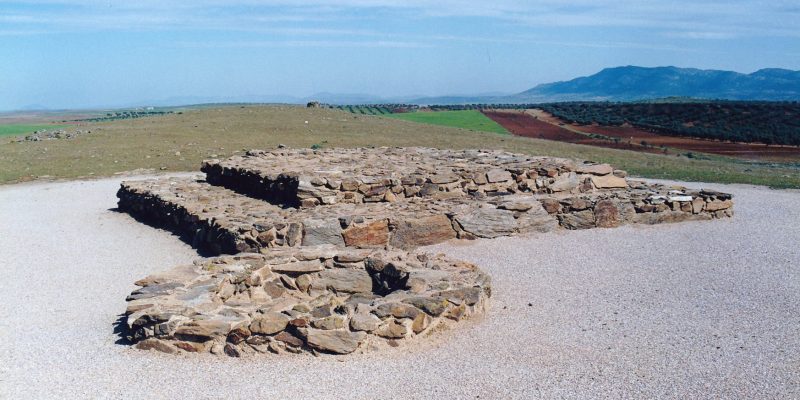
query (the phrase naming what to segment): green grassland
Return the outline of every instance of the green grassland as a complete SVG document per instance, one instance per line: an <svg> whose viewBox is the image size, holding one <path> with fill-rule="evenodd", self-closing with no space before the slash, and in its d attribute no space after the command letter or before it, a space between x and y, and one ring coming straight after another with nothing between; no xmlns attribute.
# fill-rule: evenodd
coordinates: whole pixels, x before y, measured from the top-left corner
<svg viewBox="0 0 800 400"><path fill-rule="evenodd" d="M399 113L387 115L387 117L420 123L453 127L478 131L506 134L509 134L503 127L476 110L463 110L461 111L449 111L419 112Z"/></svg>
<svg viewBox="0 0 800 400"><path fill-rule="evenodd" d="M47 130L61 129L67 127L63 125L53 125L31 124L6 124L4 125L0 125L0 137L5 136L13 136L24 135L32 133L38 130L49 129Z"/></svg>
<svg viewBox="0 0 800 400"><path fill-rule="evenodd" d="M74 139L16 143L7 138L0 138L0 184L45 178L71 178L107 176L126 171L197 171L203 159L241 154L245 149L269 149L281 144L292 147L424 146L428 147L462 149L466 148L499 149L534 155L544 155L607 162L636 176L691 181L758 184L771 186L800 188L800 164L752 163L719 157L702 159L641 153L505 135L494 135L472 130L406 121L401 119L360 115L334 109L285 106L218 106L158 116L102 122L82 122L80 128L91 130L93 134L80 136Z"/></svg>

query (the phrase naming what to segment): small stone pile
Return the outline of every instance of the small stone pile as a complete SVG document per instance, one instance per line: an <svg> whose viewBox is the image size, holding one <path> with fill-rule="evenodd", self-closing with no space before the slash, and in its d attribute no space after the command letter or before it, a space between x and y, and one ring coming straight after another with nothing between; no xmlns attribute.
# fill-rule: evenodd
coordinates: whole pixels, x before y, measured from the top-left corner
<svg viewBox="0 0 800 400"><path fill-rule="evenodd" d="M238 357L247 353L320 352L338 354L352 353L360 348L373 348L413 339L439 326L458 321L474 313L483 311L491 291L490 279L474 265L419 253L366 250L342 250L328 245L296 249L279 249L265 255L245 254L216 258L150 276L135 283L142 287L129 295L126 322L129 328L128 339L137 342L136 348L157 350L168 353L189 352L208 352Z"/></svg>
<svg viewBox="0 0 800 400"><path fill-rule="evenodd" d="M73 131L69 131L62 129L57 130L38 130L31 134L16 140L17 142L49 140L66 139L73 139L81 135L92 133L90 130L85 130L77 129Z"/></svg>
<svg viewBox="0 0 800 400"><path fill-rule="evenodd" d="M137 282L142 287L131 294L125 320L129 338L140 347L169 352L208 352L238 356L249 353L284 352L346 353L386 345L396 345L438 326L485 310L491 288L488 277L473 265L414 252L415 248L454 239L491 238L559 229L613 228L625 224L650 224L731 217L733 203L730 194L627 180L626 173L607 165L494 151L401 148L298 150L280 148L273 151L253 151L224 160L208 160L201 165L207 179L167 178L121 183L118 208L147 223L174 231L198 248L214 254L235 254L172 270Z"/></svg>

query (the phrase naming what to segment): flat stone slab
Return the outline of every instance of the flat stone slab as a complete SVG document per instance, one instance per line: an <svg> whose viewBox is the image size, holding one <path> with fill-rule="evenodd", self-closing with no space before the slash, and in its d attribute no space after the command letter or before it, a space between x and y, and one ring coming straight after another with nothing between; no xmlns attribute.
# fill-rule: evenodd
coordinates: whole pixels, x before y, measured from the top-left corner
<svg viewBox="0 0 800 400"><path fill-rule="evenodd" d="M521 192L544 193L562 192L583 193L608 188L617 188L626 183L623 178L613 176L614 170L607 164L587 164L559 158L529 156L494 150L445 150L426 148L382 148L328 149L321 150L301 149L252 150L241 156L236 156L223 160L216 159L204 161L202 167L210 183L227 187L245 194L281 204L310 207L322 204L388 202L417 197L442 198L460 197L473 193L516 193ZM624 171L616 171L620 175L624 176Z"/></svg>
<svg viewBox="0 0 800 400"><path fill-rule="evenodd" d="M126 337L142 349L153 349L167 353L208 352L236 357L256 353L313 352L345 354L388 345L395 346L431 331L439 325L448 325L484 311L491 293L491 279L474 265L428 254L402 251L344 250L329 246L277 249L268 254L242 254L201 261L147 277L136 282L140 287L129 295L125 317Z"/></svg>

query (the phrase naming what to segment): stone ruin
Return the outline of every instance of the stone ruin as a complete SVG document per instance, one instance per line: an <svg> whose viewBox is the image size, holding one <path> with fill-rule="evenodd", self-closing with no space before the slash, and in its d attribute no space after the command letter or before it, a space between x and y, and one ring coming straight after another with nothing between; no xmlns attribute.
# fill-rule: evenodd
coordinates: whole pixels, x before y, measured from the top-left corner
<svg viewBox="0 0 800 400"><path fill-rule="evenodd" d="M241 156L203 162L204 178L163 178L122 183L119 193L119 209L146 223L171 230L202 251L222 256L150 276L135 283L141 287L129 295L125 321L126 336L140 348L168 352L207 352L237 356L250 353L347 353L410 341L485 310L492 290L489 277L474 265L414 251L418 247L456 239L490 238L561 229L611 228L626 224L650 224L731 217L733 202L730 194L628 180L625 173L608 165L494 151L411 148L348 149L250 151Z"/></svg>
<svg viewBox="0 0 800 400"><path fill-rule="evenodd" d="M246 253L207 260L151 276L135 283L141 287L128 297L129 340L136 342L139 348L152 348L170 353L178 351L224 353L234 357L249 352L300 352L304 349L339 354L351 353L360 347L368 348L395 344L397 340L419 335L449 321L457 321L474 313L483 311L491 289L489 277L473 265L436 256L398 251L364 250L344 250L331 246L316 246L299 250L282 248L263 254Z"/></svg>
<svg viewBox="0 0 800 400"><path fill-rule="evenodd" d="M46 130L38 130L31 134L16 139L16 142L27 142L49 140L73 139L79 136L91 133L90 130L75 129L74 131L70 131L63 129L50 130L44 129Z"/></svg>

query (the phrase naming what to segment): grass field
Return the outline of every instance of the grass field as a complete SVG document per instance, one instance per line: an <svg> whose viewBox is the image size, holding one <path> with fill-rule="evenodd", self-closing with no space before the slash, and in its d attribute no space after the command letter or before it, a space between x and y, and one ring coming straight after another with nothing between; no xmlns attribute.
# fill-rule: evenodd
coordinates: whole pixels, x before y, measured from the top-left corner
<svg viewBox="0 0 800 400"><path fill-rule="evenodd" d="M52 125L30 124L6 124L4 125L0 125L0 136L15 136L29 134L35 131L45 129L61 129L67 126L61 125Z"/></svg>
<svg viewBox="0 0 800 400"><path fill-rule="evenodd" d="M527 154L556 156L610 163L636 176L692 181L757 184L778 187L800 188L800 165L773 163L751 163L723 158L701 159L640 153L505 135L489 135L485 133L451 127L416 123L394 118L379 118L330 109L280 106L228 106L193 110L155 117L81 124L81 129L89 129L93 133L70 140L14 143L7 138L0 139L0 183L9 183L40 178L68 178L106 176L121 172L141 169L153 171L197 171L203 158L228 156L255 148L269 149L281 144L292 147L420 146L457 149L470 148L503 149Z"/></svg>
<svg viewBox="0 0 800 400"><path fill-rule="evenodd" d="M399 119L413 122L467 129L471 130L504 134L509 134L503 127L476 110L465 110L461 111L451 111L419 112L401 113L385 115L387 117Z"/></svg>

